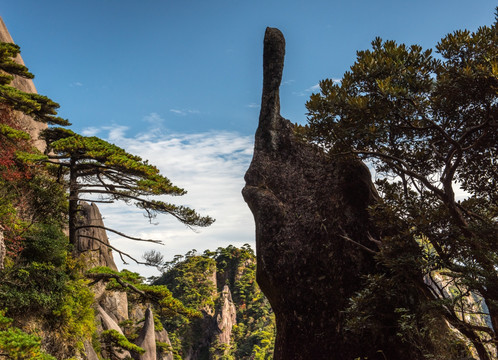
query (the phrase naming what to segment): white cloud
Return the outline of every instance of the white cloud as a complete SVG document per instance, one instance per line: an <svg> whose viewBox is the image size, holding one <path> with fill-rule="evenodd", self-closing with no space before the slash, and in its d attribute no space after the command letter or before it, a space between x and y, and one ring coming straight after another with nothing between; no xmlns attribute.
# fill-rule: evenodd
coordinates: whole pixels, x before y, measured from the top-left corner
<svg viewBox="0 0 498 360"><path fill-rule="evenodd" d="M320 85L318 84L316 84L310 87L305 90L307 92L315 92L320 90Z"/></svg>
<svg viewBox="0 0 498 360"><path fill-rule="evenodd" d="M293 92L294 95L299 96L309 96L310 94L310 93L319 91L320 87L320 85L318 84L316 84L312 86L307 88L303 91Z"/></svg>
<svg viewBox="0 0 498 360"><path fill-rule="evenodd" d="M165 121L164 120L158 113L154 112L151 113L143 117L142 120L149 123L156 125L161 123Z"/></svg>
<svg viewBox="0 0 498 360"><path fill-rule="evenodd" d="M71 82L70 87L82 87L83 85L83 83L77 81L72 83Z"/></svg>
<svg viewBox="0 0 498 360"><path fill-rule="evenodd" d="M175 254L183 254L194 248L201 252L207 249L213 249L231 244L238 246L248 243L254 247L254 224L252 215L242 198L241 191L244 185L243 176L249 165L252 156L253 144L252 136L242 136L236 133L226 132L212 132L193 134L159 134L147 137L127 137L125 133L126 127L105 128L108 132L107 139L129 152L140 156L156 166L176 185L186 189L188 194L181 197L165 197L161 200L191 207L202 214L214 217L216 221L212 226L193 232L171 217L161 216L156 219L157 225L151 225L140 210L121 203L99 205L106 225L131 235L146 238L163 239L165 246L127 240L109 232L112 245L139 259L146 250L154 249L164 254L165 259L172 259ZM126 268L148 276L156 274L155 269L130 263ZM116 263L120 263L119 256L115 254Z"/></svg>
<svg viewBox="0 0 498 360"><path fill-rule="evenodd" d="M199 110L191 109L170 109L170 112L172 112L176 114L181 116L185 116L191 114L199 114L200 112Z"/></svg>
<svg viewBox="0 0 498 360"><path fill-rule="evenodd" d="M320 91L320 84L318 83L314 85L309 87L302 91L297 91L293 92L293 95L300 96L308 96L312 93L316 93ZM342 80L343 79L332 78L333 83L336 84L340 83Z"/></svg>
<svg viewBox="0 0 498 360"><path fill-rule="evenodd" d="M246 107L251 108L259 108L260 106L260 105L255 103L251 103L247 105L246 106Z"/></svg>
<svg viewBox="0 0 498 360"><path fill-rule="evenodd" d="M83 129L81 133L85 136L94 136L98 134L101 130L100 128L92 127L88 127L84 129Z"/></svg>

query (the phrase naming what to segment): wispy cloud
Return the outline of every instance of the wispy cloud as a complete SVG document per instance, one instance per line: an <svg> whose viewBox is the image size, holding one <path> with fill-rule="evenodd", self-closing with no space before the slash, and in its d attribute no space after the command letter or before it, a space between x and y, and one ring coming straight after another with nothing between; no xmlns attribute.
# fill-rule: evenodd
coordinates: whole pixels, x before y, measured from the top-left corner
<svg viewBox="0 0 498 360"><path fill-rule="evenodd" d="M316 84L312 86L306 89L305 88L305 92L315 92L319 90L320 90L320 85L318 84Z"/></svg>
<svg viewBox="0 0 498 360"><path fill-rule="evenodd" d="M246 107L251 108L259 108L260 106L260 105L255 103L251 103L247 105L246 106Z"/></svg>
<svg viewBox="0 0 498 360"><path fill-rule="evenodd" d="M309 96L311 93L319 91L320 87L319 83L309 87L302 91L293 92L293 95L300 96Z"/></svg>
<svg viewBox="0 0 498 360"><path fill-rule="evenodd" d="M320 84L318 83L305 89L301 91L297 91L293 92L293 95L300 96L308 96L312 93L316 93L320 91ZM342 80L343 79L332 78L333 83L337 84L341 82Z"/></svg>
<svg viewBox="0 0 498 360"><path fill-rule="evenodd" d="M164 122L164 120L158 113L154 112L151 113L143 117L142 120L149 123L156 125Z"/></svg>
<svg viewBox="0 0 498 360"><path fill-rule="evenodd" d="M126 136L125 127L105 128L107 139L155 165L176 185L186 189L188 194L181 197L164 197L162 200L180 205L190 206L202 214L213 216L217 220L211 227L200 229L197 233L190 230L171 217L161 216L157 218L158 225L154 226L148 223L141 211L120 203L99 205L107 226L118 229L123 232L146 238L164 239L165 246L133 242L108 233L113 245L139 259L146 250L154 249L163 253L166 259L193 249L201 251L231 244L238 246L248 243L254 245L254 227L253 218L241 195L241 190L244 185L243 176L249 165L252 156L253 144L253 136L244 136L230 132L211 132L192 134L158 134L147 138L131 137ZM130 264L125 267L148 276L153 275L156 270ZM117 263L120 259L115 255Z"/></svg>
<svg viewBox="0 0 498 360"><path fill-rule="evenodd" d="M101 130L100 128L92 127L86 127L88 128L84 128L81 133L85 136L94 136L98 134Z"/></svg>
<svg viewBox="0 0 498 360"><path fill-rule="evenodd" d="M83 85L83 83L77 81L72 83L71 82L70 87L82 87Z"/></svg>
<svg viewBox="0 0 498 360"><path fill-rule="evenodd" d="M185 116L191 114L199 114L200 112L199 110L191 109L170 109L170 113L171 112L177 115L181 116Z"/></svg>

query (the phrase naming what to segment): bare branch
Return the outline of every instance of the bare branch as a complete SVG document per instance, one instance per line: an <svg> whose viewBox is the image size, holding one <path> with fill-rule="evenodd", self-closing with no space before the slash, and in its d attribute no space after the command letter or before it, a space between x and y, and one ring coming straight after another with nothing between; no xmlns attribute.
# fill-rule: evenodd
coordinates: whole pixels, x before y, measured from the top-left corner
<svg viewBox="0 0 498 360"><path fill-rule="evenodd" d="M162 240L146 239L138 238L130 236L127 235L123 233L113 229L98 225L80 225L82 226L77 226L75 229L76 231L81 229L88 228L97 228L112 232L117 234L121 236L132 240L146 242L150 242L163 245L163 244Z"/></svg>

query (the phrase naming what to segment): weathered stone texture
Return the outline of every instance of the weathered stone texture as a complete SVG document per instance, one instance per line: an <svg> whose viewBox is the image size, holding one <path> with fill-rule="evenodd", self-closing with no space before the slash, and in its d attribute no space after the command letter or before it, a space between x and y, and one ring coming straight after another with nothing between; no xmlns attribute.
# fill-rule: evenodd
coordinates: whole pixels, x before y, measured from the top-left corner
<svg viewBox="0 0 498 360"><path fill-rule="evenodd" d="M109 245L109 241L105 229L101 214L96 204L89 204L82 201L79 205L78 221L77 226L96 226L78 230L76 243L75 246L75 251L83 256L86 264L88 268L101 266L105 266L117 271L118 270L113 258L111 250L107 245Z"/></svg>
<svg viewBox="0 0 498 360"><path fill-rule="evenodd" d="M145 353L134 357L135 359L140 360L156 360L156 338L154 324L154 319L152 311L149 306L146 311L145 314L144 324L137 339L135 343L139 346L145 350Z"/></svg>
<svg viewBox="0 0 498 360"><path fill-rule="evenodd" d="M217 337L219 343L224 344L230 344L230 339L232 331L232 327L236 324L236 308L233 302L231 293L228 285L225 285L221 294L220 299L220 307L217 313L216 318L216 324L218 332Z"/></svg>
<svg viewBox="0 0 498 360"><path fill-rule="evenodd" d="M167 344L171 349L171 342L169 338L169 336L166 330L164 328L163 330L155 332L156 337L156 341L159 342ZM174 360L174 356L172 351L168 351L160 352L158 348L157 351L157 360Z"/></svg>
<svg viewBox="0 0 498 360"><path fill-rule="evenodd" d="M255 140L254 157L245 177L246 185L243 190L243 196L253 213L256 225L257 281L270 302L276 314L277 332L275 351L275 360L300 359L328 360L351 359L364 354L370 359L384 359L377 350L386 350L386 343L352 337L344 330L345 320L343 310L347 307L349 298L361 288L363 276L373 271L375 264L372 254L350 241L345 240L344 235L366 247L373 248L374 244L369 240L369 234L375 236L375 230L369 220L367 207L375 202L377 197L368 168L362 163L354 159L332 158L316 147L305 143L295 134L293 124L280 116L279 89L283 71L285 43L282 33L277 29L268 28L265 33L263 66L264 72L261 111Z"/></svg>

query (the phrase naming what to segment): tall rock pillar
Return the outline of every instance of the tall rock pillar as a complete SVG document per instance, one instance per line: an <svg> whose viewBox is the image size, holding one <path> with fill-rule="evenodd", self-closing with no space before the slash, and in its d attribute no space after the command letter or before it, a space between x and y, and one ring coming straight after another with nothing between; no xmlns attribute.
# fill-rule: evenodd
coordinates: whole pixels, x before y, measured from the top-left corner
<svg viewBox="0 0 498 360"><path fill-rule="evenodd" d="M387 341L353 337L345 331L345 309L351 296L362 287L363 276L375 270L373 255L353 242L372 249L375 244L369 240L369 235L375 236L375 230L369 220L367 207L376 202L377 196L367 167L359 161L352 159L331 158L318 148L303 142L295 135L293 125L280 115L279 90L284 65L285 40L279 29L267 28L264 40L264 72L262 102L258 128L256 134L253 160L246 174L243 195L253 214L256 225L257 280L276 313L277 333L274 360L291 359L340 360L366 356L370 359L385 359L379 350L389 353Z"/></svg>

